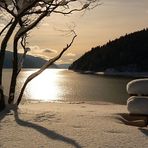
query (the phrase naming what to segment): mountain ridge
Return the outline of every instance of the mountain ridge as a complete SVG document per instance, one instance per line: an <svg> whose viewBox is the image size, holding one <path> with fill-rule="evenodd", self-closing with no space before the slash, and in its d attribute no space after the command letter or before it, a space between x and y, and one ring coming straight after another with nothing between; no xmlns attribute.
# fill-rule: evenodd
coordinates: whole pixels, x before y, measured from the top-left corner
<svg viewBox="0 0 148 148"><path fill-rule="evenodd" d="M31 55L26 55L23 66L23 68L39 68L44 64L48 61L40 57L36 57ZM4 64L4 68L12 68L13 54L14 53L10 51L6 51L6 54ZM49 67L51 68L57 68L57 66L58 65L54 64ZM21 55L23 54L19 54L19 57L23 56Z"/></svg>

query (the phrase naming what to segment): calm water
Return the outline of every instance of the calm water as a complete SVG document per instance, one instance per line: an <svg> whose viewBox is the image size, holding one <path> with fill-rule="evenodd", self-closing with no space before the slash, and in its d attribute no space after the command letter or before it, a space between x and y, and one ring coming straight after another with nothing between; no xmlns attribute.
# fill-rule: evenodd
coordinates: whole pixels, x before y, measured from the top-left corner
<svg viewBox="0 0 148 148"><path fill-rule="evenodd" d="M23 99L46 101L73 101L71 102L78 101L105 101L123 104L125 104L128 97L127 93L126 92L126 84L131 80L130 78L112 77L107 76L91 75L86 75L66 70L52 69L48 69L29 83L26 89L24 94ZM20 73L18 80L17 90L16 97L20 91L21 87L23 83L27 77L28 76L36 70L30 69L32 70L25 70ZM11 71L9 70L4 70L4 84L6 89L5 92L8 93L8 89L10 80Z"/></svg>

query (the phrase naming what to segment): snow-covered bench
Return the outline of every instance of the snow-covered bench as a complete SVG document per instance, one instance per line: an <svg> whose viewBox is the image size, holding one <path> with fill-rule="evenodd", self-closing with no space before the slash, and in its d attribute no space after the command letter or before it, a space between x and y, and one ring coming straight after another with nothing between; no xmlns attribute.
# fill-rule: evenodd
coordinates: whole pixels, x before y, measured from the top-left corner
<svg viewBox="0 0 148 148"><path fill-rule="evenodd" d="M127 84L127 88L125 89L127 89L127 93L132 96L148 96L148 79L138 79L131 81Z"/></svg>
<svg viewBox="0 0 148 148"><path fill-rule="evenodd" d="M135 79L137 80L130 81L127 85L127 93L131 96L127 101L127 108L129 112L129 113L133 114L137 114L148 115L148 79Z"/></svg>

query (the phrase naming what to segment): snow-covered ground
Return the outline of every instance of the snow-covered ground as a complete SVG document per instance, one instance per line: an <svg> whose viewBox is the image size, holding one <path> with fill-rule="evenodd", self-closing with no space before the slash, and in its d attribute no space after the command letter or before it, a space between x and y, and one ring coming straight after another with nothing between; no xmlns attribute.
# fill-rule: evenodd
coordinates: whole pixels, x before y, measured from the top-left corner
<svg viewBox="0 0 148 148"><path fill-rule="evenodd" d="M48 148L70 148L74 147L79 148L117 148L147 148L148 144L148 128L144 127L144 122L143 118L134 117L134 120L129 116L125 105L118 105L101 103L97 105L87 104L83 103L78 104L54 103L38 103L36 104L26 104L21 106L17 113L16 111L6 114L5 112L1 113L0 118L0 147L3 148ZM138 126L125 125L128 124L127 120L130 122L134 121L132 125L136 125Z"/></svg>

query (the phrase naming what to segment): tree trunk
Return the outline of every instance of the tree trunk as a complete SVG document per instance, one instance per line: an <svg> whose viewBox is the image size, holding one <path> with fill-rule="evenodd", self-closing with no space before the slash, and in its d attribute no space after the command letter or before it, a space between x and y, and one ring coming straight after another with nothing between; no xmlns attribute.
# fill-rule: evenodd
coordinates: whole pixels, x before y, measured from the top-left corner
<svg viewBox="0 0 148 148"><path fill-rule="evenodd" d="M0 111L4 110L5 106L5 103L3 91L4 90L0 89Z"/></svg>
<svg viewBox="0 0 148 148"><path fill-rule="evenodd" d="M17 77L17 72L15 68L12 73L11 84L10 85L9 96L8 103L11 104L13 103L15 96L15 92Z"/></svg>
<svg viewBox="0 0 148 148"><path fill-rule="evenodd" d="M8 103L11 104L14 102L15 94L16 83L18 74L18 54L17 49L18 39L17 36L14 40L13 51L13 70L11 80L10 88L9 92L9 96Z"/></svg>
<svg viewBox="0 0 148 148"><path fill-rule="evenodd" d="M12 24L8 30L7 33L2 41L1 45L0 58L0 85L2 88L2 78L3 66L5 57L5 53L7 45L8 42L12 34L15 29L16 26L18 22L17 18ZM4 89L0 89L0 111L4 109L5 107L5 100L3 90Z"/></svg>
<svg viewBox="0 0 148 148"><path fill-rule="evenodd" d="M8 31L1 44L0 59L0 84L2 87L2 75L4 60L5 56L5 52L7 45L8 42L16 26L18 22L18 20L15 20L10 27Z"/></svg>

